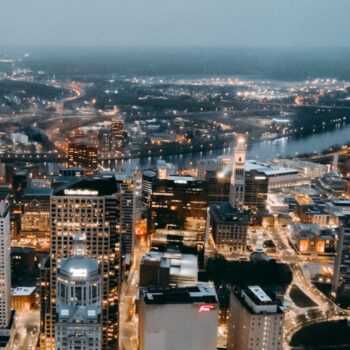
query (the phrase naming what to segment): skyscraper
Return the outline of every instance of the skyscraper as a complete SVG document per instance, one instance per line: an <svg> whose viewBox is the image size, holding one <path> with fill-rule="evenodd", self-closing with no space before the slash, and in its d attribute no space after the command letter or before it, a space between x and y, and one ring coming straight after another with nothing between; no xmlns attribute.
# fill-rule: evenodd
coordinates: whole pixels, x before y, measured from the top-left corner
<svg viewBox="0 0 350 350"><path fill-rule="evenodd" d="M198 242L204 242L205 238L205 224L207 212L207 198L206 183L203 181L195 181L192 177L184 176L171 176L165 180L156 179L150 183L152 187L150 197L150 201L148 205L148 230L149 234L154 234L156 230L164 228L169 224L178 227L176 229L197 232L197 238Z"/></svg>
<svg viewBox="0 0 350 350"><path fill-rule="evenodd" d="M21 242L30 242L31 245L41 249L49 250L50 240L50 196L52 193L52 189L48 188L28 188L24 190L22 197L22 213L20 216L21 225L20 226L20 234L18 238L19 244L24 244Z"/></svg>
<svg viewBox="0 0 350 350"><path fill-rule="evenodd" d="M245 185L245 168L246 146L246 138L242 135L238 135L236 145L234 149L231 180L230 190L229 197L229 202L233 208L242 209L244 205Z"/></svg>
<svg viewBox="0 0 350 350"><path fill-rule="evenodd" d="M134 205L136 200L134 199L133 182L124 181L119 185L120 191L120 205L121 215L120 219L121 225L121 232L122 254L131 254L133 249L133 243L134 221Z"/></svg>
<svg viewBox="0 0 350 350"><path fill-rule="evenodd" d="M0 347L6 349L12 349L15 332L15 311L11 309L11 275L10 242L10 208L8 198L8 193L0 193Z"/></svg>
<svg viewBox="0 0 350 350"><path fill-rule="evenodd" d="M116 118L112 120L112 130L113 140L114 150L119 150L122 148L123 144L125 141L124 122L125 121L121 118Z"/></svg>
<svg viewBox="0 0 350 350"><path fill-rule="evenodd" d="M268 177L262 172L253 169L245 172L245 188L244 205L249 208L254 209L263 209L266 207L268 190Z"/></svg>
<svg viewBox="0 0 350 350"><path fill-rule="evenodd" d="M6 194L1 193L0 196L0 329L6 329L9 325L11 317L11 270L10 263L11 265L10 252L10 214L8 198Z"/></svg>
<svg viewBox="0 0 350 350"><path fill-rule="evenodd" d="M77 166L81 166L85 168L90 172L93 172L97 167L97 155L98 151L96 146L90 145L86 143L70 143L68 146L68 160L70 164Z"/></svg>
<svg viewBox="0 0 350 350"><path fill-rule="evenodd" d="M338 235L337 254L335 259L333 279L332 282L332 287L333 295L339 298L343 296L349 297L350 293L350 273L349 269L350 265L349 260L350 262L350 215L347 215L340 218L340 225L337 230L338 230Z"/></svg>
<svg viewBox="0 0 350 350"><path fill-rule="evenodd" d="M51 216L51 242L49 296L50 303L46 303L46 310L42 311L43 322L42 327L41 349L54 349L54 336L56 309L56 296L57 270L62 259L71 253L73 237L78 231L86 237L86 241L88 256L98 261L103 276L101 289L102 303L102 311L101 315L103 331L102 338L102 350L116 349L118 345L118 321L119 317L118 308L120 281L121 251L121 184L112 176L103 175L79 180L56 190L51 198L50 208ZM43 277L47 276L47 270L44 265ZM47 288L45 281L41 281L43 288ZM41 307L45 307L43 301Z"/></svg>
<svg viewBox="0 0 350 350"><path fill-rule="evenodd" d="M56 350L65 350L69 349L80 350L100 350L102 345L101 302L101 283L102 281L100 268L97 261L87 256L86 241L84 236L78 233L73 238L73 250L72 255L62 260L57 271L57 314L55 328L55 342Z"/></svg>
<svg viewBox="0 0 350 350"><path fill-rule="evenodd" d="M336 230L338 238L336 250L336 255L334 263L334 269L332 281L332 296L340 301L345 297L346 301L350 295L350 213L350 201L346 199L333 199L332 202L327 203L326 207L327 213L333 217L332 221L338 226Z"/></svg>

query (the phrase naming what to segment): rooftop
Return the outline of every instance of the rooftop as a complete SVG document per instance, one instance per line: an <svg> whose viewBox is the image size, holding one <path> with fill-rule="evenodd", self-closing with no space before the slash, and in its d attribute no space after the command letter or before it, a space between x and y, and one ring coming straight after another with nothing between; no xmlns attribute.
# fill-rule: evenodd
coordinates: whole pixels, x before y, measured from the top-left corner
<svg viewBox="0 0 350 350"><path fill-rule="evenodd" d="M169 180L174 181L176 183L185 183L189 182L194 181L194 180L192 176L184 176L170 175L169 178Z"/></svg>
<svg viewBox="0 0 350 350"><path fill-rule="evenodd" d="M350 207L350 200L346 199L336 199L332 201L332 203L334 206L343 207Z"/></svg>
<svg viewBox="0 0 350 350"><path fill-rule="evenodd" d="M249 221L249 214L245 211L242 212L237 209L233 208L229 203L221 203L219 204L215 204L211 206L211 213L217 223L228 223L235 222L248 223Z"/></svg>
<svg viewBox="0 0 350 350"><path fill-rule="evenodd" d="M248 286L246 292L249 292L252 297L254 297L256 304L263 304L272 303L272 301L271 299L260 286Z"/></svg>
<svg viewBox="0 0 350 350"><path fill-rule="evenodd" d="M262 172L267 176L273 176L291 174L297 174L300 172L296 169L289 168L285 168L278 166L273 166L266 163L260 162L253 160L247 160L245 164L245 171L258 170L256 171Z"/></svg>
<svg viewBox="0 0 350 350"><path fill-rule="evenodd" d="M26 296L32 296L36 289L36 287L18 287L11 290L11 295L15 297Z"/></svg>
<svg viewBox="0 0 350 350"><path fill-rule="evenodd" d="M160 263L161 265L170 269L170 275L180 277L191 278L196 281L198 277L198 260L196 256L191 254L184 254L176 252L157 252L151 251L144 255L142 259L141 264L145 264L155 262Z"/></svg>
<svg viewBox="0 0 350 350"><path fill-rule="evenodd" d="M199 284L193 287L173 288L166 288L162 289L156 288L141 288L141 294L146 304L185 304L204 303L208 303L217 304L217 298L216 293L214 288L204 284Z"/></svg>
<svg viewBox="0 0 350 350"><path fill-rule="evenodd" d="M118 192L118 183L115 177L111 175L105 176L100 175L92 177L89 178L79 179L61 187L55 190L53 195L56 196L105 196L112 195Z"/></svg>
<svg viewBox="0 0 350 350"><path fill-rule="evenodd" d="M53 191L53 189L49 188L25 188L23 192L23 196L32 197L48 197L52 195Z"/></svg>
<svg viewBox="0 0 350 350"><path fill-rule="evenodd" d="M82 279L87 278L91 274L97 274L99 271L99 266L97 261L93 259L86 256L79 255L76 255L63 259L60 266L60 272L64 272L74 278Z"/></svg>
<svg viewBox="0 0 350 350"><path fill-rule="evenodd" d="M319 215L328 215L328 214L324 207L316 205L302 205L301 204L300 209L304 214Z"/></svg>
<svg viewBox="0 0 350 350"><path fill-rule="evenodd" d="M259 286L253 285L255 286L248 286L242 289L237 287L233 290L233 294L243 307L253 314L270 314L283 313L283 309L280 305L278 301L272 300L270 296Z"/></svg>

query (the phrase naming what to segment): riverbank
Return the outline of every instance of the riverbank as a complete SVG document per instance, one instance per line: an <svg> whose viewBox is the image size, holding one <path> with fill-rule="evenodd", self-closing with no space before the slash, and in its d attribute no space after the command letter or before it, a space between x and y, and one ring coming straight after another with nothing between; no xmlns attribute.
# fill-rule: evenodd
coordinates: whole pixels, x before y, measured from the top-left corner
<svg viewBox="0 0 350 350"><path fill-rule="evenodd" d="M308 158L311 160L318 160L311 157L325 152L336 145L339 147L350 142L350 125L346 125L323 133L317 133L303 137L299 137L295 135L266 141L253 142L248 145L247 158L262 161L266 161L278 157L289 157ZM163 153L153 154L147 154L143 157L125 155L119 159L107 160L101 161L104 167L114 169L136 169L134 168L145 169L155 167L158 159L163 159L177 165L179 169L183 169L195 166L196 162L201 159L214 158L221 156L231 156L233 151L231 143L228 147L219 147L215 149L202 150L195 152L193 150L181 153L174 150L173 154L164 155Z"/></svg>

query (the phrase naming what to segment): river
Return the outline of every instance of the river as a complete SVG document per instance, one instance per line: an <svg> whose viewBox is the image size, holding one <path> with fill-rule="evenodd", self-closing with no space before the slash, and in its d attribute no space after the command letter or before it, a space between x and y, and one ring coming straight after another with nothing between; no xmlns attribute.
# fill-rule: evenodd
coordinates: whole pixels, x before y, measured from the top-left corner
<svg viewBox="0 0 350 350"><path fill-rule="evenodd" d="M247 159L255 159L263 161L277 157L294 156L305 153L320 152L336 144L342 145L350 141L350 125L345 125L327 132L319 133L315 133L304 137L292 136L284 137L269 141L261 141L253 144L248 147ZM180 168L186 168L196 165L197 160L207 158L214 158L223 155L232 155L232 147L210 151L175 155L163 158L168 162L172 162ZM131 170L140 169L155 168L157 160L163 157L148 157L150 158L124 160L116 163L107 161L102 165L106 168Z"/></svg>

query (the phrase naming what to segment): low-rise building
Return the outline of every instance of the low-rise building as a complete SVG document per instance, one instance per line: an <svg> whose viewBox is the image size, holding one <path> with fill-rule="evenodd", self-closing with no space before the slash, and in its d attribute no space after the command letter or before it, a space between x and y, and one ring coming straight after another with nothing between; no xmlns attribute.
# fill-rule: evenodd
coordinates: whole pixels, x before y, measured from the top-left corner
<svg viewBox="0 0 350 350"><path fill-rule="evenodd" d="M321 227L329 227L332 223L332 215L327 212L323 206L315 205L296 205L294 209L294 213L298 218L302 224L312 224L317 225Z"/></svg>
<svg viewBox="0 0 350 350"><path fill-rule="evenodd" d="M140 268L140 287L167 287L170 285L178 286L194 284L198 282L198 260L197 256L190 254L181 254L183 253L169 251L165 252L156 252L152 251L144 255L141 261Z"/></svg>
<svg viewBox="0 0 350 350"><path fill-rule="evenodd" d="M297 169L288 168L284 168L279 166L274 166L266 163L260 162L253 160L247 160L245 166L245 171L248 172L254 170L259 172L268 178L268 190L277 189L304 184L308 183L308 180L301 177Z"/></svg>
<svg viewBox="0 0 350 350"><path fill-rule="evenodd" d="M320 228L319 226L310 224L293 224L289 225L291 233L291 239L294 244L301 254L311 254L315 253L319 254L330 253L334 253L336 248L336 237L335 232L331 230L326 228Z"/></svg>
<svg viewBox="0 0 350 350"><path fill-rule="evenodd" d="M36 287L17 287L11 290L11 307L17 311L20 310L28 310L33 306L34 306L36 299Z"/></svg>
<svg viewBox="0 0 350 350"><path fill-rule="evenodd" d="M337 174L333 173L326 173L319 179L319 183L321 187L325 192L331 196L336 197L340 197L345 195L347 191L348 186L348 182Z"/></svg>
<svg viewBox="0 0 350 350"><path fill-rule="evenodd" d="M328 165L313 162L309 161L305 161L298 159L274 159L271 163L275 165L281 166L287 168L291 168L296 169L298 170L300 175L304 177L312 179L314 178L318 178L322 176L329 171Z"/></svg>

